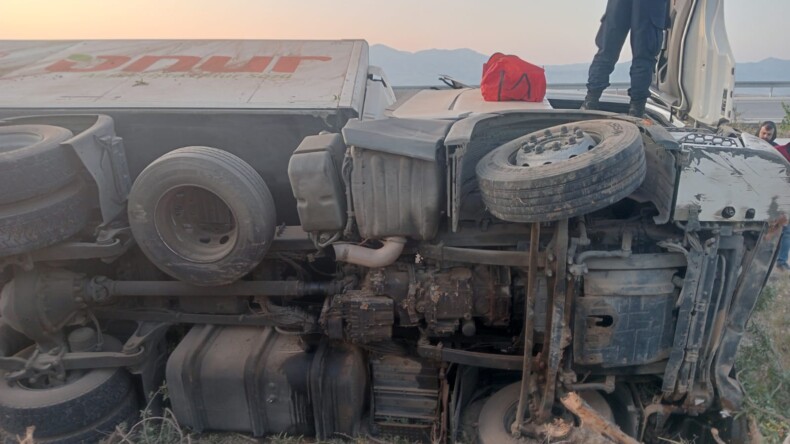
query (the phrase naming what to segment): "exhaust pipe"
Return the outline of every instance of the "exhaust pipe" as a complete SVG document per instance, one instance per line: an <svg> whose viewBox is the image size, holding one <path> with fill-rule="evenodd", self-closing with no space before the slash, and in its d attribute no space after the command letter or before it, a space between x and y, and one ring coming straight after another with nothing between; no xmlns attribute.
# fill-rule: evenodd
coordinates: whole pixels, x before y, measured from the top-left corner
<svg viewBox="0 0 790 444"><path fill-rule="evenodd" d="M382 248L374 249L351 244L333 244L335 255L337 260L346 262L371 268L381 268L392 264L399 257L403 250L406 240L404 237L389 237L384 239Z"/></svg>

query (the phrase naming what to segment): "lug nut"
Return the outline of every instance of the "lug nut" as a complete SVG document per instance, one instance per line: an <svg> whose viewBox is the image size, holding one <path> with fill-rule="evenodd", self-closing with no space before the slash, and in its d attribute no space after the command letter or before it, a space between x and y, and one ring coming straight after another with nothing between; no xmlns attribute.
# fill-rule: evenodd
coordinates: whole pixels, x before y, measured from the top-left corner
<svg viewBox="0 0 790 444"><path fill-rule="evenodd" d="M544 132L544 135L547 137L551 137L552 135L552 133L550 129L546 129Z"/></svg>
<svg viewBox="0 0 790 444"><path fill-rule="evenodd" d="M536 135L532 135L531 137L530 135L529 141L533 143L536 143L538 139Z"/></svg>
<svg viewBox="0 0 790 444"><path fill-rule="evenodd" d="M555 142L553 146L553 148L555 151L559 151L560 150L562 145L561 146L560 142Z"/></svg>
<svg viewBox="0 0 790 444"><path fill-rule="evenodd" d="M566 126L562 126L561 129L561 134L563 134L563 135L568 133L568 128Z"/></svg>
<svg viewBox="0 0 790 444"><path fill-rule="evenodd" d="M572 145L577 143L577 139L575 137L571 136L568 141L570 145L571 144Z"/></svg>
<svg viewBox="0 0 790 444"><path fill-rule="evenodd" d="M581 138L583 138L584 134L580 129L577 129L575 132L576 137Z"/></svg>
<svg viewBox="0 0 790 444"><path fill-rule="evenodd" d="M544 151L544 147L541 145L537 147L535 151L538 154L542 154Z"/></svg>

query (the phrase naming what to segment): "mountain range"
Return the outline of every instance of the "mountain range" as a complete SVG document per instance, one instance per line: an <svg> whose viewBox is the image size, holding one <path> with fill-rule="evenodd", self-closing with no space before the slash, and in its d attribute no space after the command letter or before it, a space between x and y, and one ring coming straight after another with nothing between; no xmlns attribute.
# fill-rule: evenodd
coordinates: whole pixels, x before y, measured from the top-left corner
<svg viewBox="0 0 790 444"><path fill-rule="evenodd" d="M438 76L447 75L463 83L474 85L479 84L483 65L490 56L468 49L456 49L452 50L434 49L412 52L400 51L384 45L377 44L370 47L370 64L382 67L393 86L418 86L439 85ZM771 58L758 62L736 63L736 80L741 81L790 81L790 60ZM545 65L547 79L549 84L566 83L586 83L589 63L578 63L561 65ZM630 61L625 61L617 64L611 82L628 82ZM539 64L534 61L528 60L532 63Z"/></svg>

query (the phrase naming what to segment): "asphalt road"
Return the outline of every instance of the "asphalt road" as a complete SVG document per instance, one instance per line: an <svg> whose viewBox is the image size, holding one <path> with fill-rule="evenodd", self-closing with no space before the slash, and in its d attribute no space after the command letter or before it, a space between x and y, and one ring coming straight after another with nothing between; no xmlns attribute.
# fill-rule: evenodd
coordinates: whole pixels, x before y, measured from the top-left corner
<svg viewBox="0 0 790 444"><path fill-rule="evenodd" d="M790 106L790 97L761 97L735 96L735 108L737 120L748 123L754 123L766 120L772 120L778 123L783 119L785 113L782 107L782 102Z"/></svg>

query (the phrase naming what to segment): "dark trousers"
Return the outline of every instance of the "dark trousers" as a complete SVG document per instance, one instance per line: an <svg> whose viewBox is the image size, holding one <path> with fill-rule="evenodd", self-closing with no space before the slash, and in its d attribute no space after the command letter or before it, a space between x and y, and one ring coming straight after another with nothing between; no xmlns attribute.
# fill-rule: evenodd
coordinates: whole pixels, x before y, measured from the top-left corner
<svg viewBox="0 0 790 444"><path fill-rule="evenodd" d="M649 96L649 89L661 44L667 16L667 0L609 0L596 39L598 50L590 67L587 87L589 91L599 94L610 85L609 78L617 62L626 37L630 30L630 40L633 58L630 70L631 86L628 92L632 101L645 101Z"/></svg>

